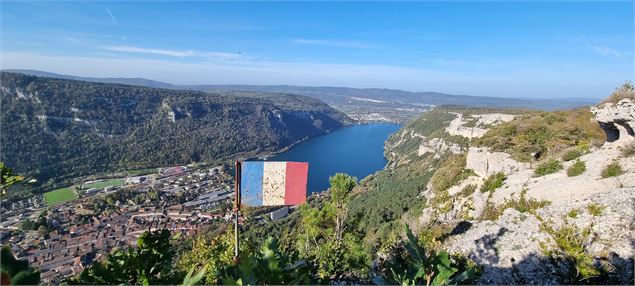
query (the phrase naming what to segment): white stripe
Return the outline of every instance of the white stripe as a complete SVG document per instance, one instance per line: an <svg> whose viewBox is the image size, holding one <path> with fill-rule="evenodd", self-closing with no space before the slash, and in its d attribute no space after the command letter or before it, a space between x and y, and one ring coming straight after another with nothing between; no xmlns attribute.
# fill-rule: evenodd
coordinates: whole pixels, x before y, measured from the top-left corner
<svg viewBox="0 0 635 286"><path fill-rule="evenodd" d="M267 206L280 205L284 205L285 201L285 191L286 169L286 162L265 162L263 172L263 205Z"/></svg>

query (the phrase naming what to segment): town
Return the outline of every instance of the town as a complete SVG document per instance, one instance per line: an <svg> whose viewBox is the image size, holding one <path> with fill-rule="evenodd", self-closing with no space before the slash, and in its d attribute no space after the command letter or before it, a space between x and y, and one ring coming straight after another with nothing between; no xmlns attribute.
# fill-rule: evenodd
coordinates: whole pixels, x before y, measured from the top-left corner
<svg viewBox="0 0 635 286"><path fill-rule="evenodd" d="M40 269L42 281L50 283L60 283L66 278L78 275L95 261L99 261L115 248L123 248L135 245L139 235L146 231L165 228L171 231L173 235L195 235L209 227L213 227L213 221L225 221L231 219L234 190L233 177L223 165L212 168L184 166L160 168L156 173L125 178L121 185L87 188L83 186L104 186L104 180L86 182L76 187L77 198L72 200L47 207L46 199L41 195L19 201L2 208L2 226L0 238L3 245L10 245L17 258L29 260L29 264ZM289 209L285 207L265 213L274 221L287 215Z"/></svg>

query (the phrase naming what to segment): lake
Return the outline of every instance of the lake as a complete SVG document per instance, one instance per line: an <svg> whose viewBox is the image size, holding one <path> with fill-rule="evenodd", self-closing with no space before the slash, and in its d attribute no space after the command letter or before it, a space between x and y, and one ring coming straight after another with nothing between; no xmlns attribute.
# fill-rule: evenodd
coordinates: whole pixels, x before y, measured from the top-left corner
<svg viewBox="0 0 635 286"><path fill-rule="evenodd" d="M309 162L308 193L319 192L327 189L329 185L328 178L338 172L343 172L361 179L385 167L387 161L384 156L384 141L401 127L396 124L367 124L346 126L329 133L305 141L280 154L268 158L269 161L288 161Z"/></svg>

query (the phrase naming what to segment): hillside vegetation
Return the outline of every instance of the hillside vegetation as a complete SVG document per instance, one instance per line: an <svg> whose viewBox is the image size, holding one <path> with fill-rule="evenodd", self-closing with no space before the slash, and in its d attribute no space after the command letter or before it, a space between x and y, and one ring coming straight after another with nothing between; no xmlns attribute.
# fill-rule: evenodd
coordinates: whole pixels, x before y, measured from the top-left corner
<svg viewBox="0 0 635 286"><path fill-rule="evenodd" d="M626 83L619 87L608 97L606 99L601 102L604 103L616 103L622 100L623 99L630 99L634 101L635 101L635 88L631 82L626 82Z"/></svg>
<svg viewBox="0 0 635 286"><path fill-rule="evenodd" d="M591 147L601 145L606 139L604 132L593 119L593 114L587 109L577 109L568 111L544 112L529 113L518 116L511 121L503 123L493 127L481 138L477 141L477 145L490 147L495 151L507 152L516 160L528 162L534 159L546 158L555 155L571 147L576 147L582 150L587 150Z"/></svg>
<svg viewBox="0 0 635 286"><path fill-rule="evenodd" d="M58 185L75 177L104 172L139 169L195 162L218 162L228 158L261 154L281 149L306 138L322 134L350 122L348 117L315 99L301 96L251 93L221 94L148 88L144 87L61 79L44 78L3 72L0 77L2 84L0 92L2 109L0 115L3 134L1 138L2 152L0 160L17 171L31 175L47 185Z"/></svg>

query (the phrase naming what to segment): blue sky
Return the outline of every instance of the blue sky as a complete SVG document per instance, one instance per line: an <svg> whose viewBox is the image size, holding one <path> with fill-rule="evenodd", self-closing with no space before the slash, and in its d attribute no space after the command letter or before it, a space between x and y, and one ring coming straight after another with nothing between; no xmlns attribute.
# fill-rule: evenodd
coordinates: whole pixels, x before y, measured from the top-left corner
<svg viewBox="0 0 635 286"><path fill-rule="evenodd" d="M610 2L554 2L550 1L514 2L267 2L65 2L1 1L1 67L36 69L66 74L103 77L143 77L178 84L274 84L394 88L415 91L434 91L459 94L512 97L574 97L603 98L624 81L634 79L634 6L632 1Z"/></svg>

